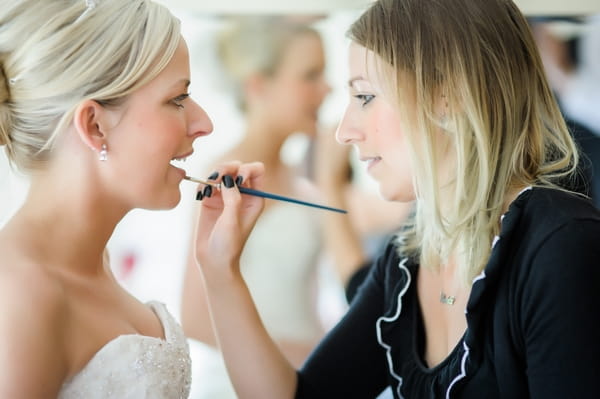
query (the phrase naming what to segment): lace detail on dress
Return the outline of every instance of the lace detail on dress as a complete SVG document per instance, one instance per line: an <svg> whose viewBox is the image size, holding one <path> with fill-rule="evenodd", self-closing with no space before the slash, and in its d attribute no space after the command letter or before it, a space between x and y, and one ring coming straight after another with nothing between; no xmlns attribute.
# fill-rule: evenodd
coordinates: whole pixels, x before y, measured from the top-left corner
<svg viewBox="0 0 600 399"><path fill-rule="evenodd" d="M191 362L187 342L180 326L168 312L164 304L156 302L147 303L157 315L163 327L165 339L135 334L123 335L117 337L101 348L79 373L64 383L57 399L71 399L78 398L93 399L108 398L131 399L181 399L188 398L191 381Z"/></svg>

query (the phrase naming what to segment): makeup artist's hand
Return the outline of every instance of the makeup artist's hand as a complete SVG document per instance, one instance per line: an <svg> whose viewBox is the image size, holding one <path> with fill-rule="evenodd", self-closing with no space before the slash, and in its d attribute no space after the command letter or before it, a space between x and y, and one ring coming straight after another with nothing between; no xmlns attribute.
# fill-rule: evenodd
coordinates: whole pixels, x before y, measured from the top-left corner
<svg viewBox="0 0 600 399"><path fill-rule="evenodd" d="M231 162L219 166L211 177L222 185L220 190L213 188L211 194L204 196L196 229L195 256L204 273L217 273L238 272L238 270L229 270L233 265L234 269L239 268L239 259L244 245L254 225L264 206L264 199L255 196L243 195L237 190L237 185L258 189L261 188L264 175L264 165L258 162L243 164L239 162ZM214 177L217 172L219 177Z"/></svg>

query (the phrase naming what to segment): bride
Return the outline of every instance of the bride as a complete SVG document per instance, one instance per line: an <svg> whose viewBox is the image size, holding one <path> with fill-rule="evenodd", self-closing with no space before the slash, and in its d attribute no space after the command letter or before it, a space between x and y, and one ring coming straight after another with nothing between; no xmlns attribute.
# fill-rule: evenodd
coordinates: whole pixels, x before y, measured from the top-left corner
<svg viewBox="0 0 600 399"><path fill-rule="evenodd" d="M11 164L30 176L30 189L24 204L0 232L0 397L9 398L187 398L190 384L190 357L181 328L160 302L141 303L120 287L111 272L105 246L117 224L133 208L170 209L180 201L179 185L185 173L170 162L191 155L194 140L213 131L209 117L189 96L190 75L188 49L180 34L179 22L163 7L148 0L49 0L45 1L21 0L0 6L0 145L4 146Z"/></svg>

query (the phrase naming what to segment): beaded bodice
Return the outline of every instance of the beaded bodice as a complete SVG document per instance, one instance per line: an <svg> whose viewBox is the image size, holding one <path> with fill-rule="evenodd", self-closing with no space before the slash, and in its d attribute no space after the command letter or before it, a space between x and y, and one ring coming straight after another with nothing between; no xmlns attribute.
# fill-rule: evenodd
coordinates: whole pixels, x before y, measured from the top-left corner
<svg viewBox="0 0 600 399"><path fill-rule="evenodd" d="M169 313L163 304L156 302L147 303L157 315L163 326L165 339L134 334L118 336L101 348L80 372L64 383L58 398L63 399L85 398L90 399L110 398L129 399L154 399L165 398L182 399L188 397L191 381L191 364L187 343L179 325Z"/></svg>

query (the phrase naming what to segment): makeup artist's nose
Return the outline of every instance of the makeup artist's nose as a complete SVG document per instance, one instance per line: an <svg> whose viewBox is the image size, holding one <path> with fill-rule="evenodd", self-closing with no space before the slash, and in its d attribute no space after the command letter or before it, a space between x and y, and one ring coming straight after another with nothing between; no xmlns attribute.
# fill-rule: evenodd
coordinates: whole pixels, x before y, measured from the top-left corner
<svg viewBox="0 0 600 399"><path fill-rule="evenodd" d="M213 124L210 118L204 109L198 104L192 100L190 106L188 120L189 120L188 127L188 136L203 136L212 133L213 129Z"/></svg>
<svg viewBox="0 0 600 399"><path fill-rule="evenodd" d="M336 131L336 140L341 144L347 144L349 145L364 140L364 134L360 126L352 115L353 115L348 106L340 122Z"/></svg>

